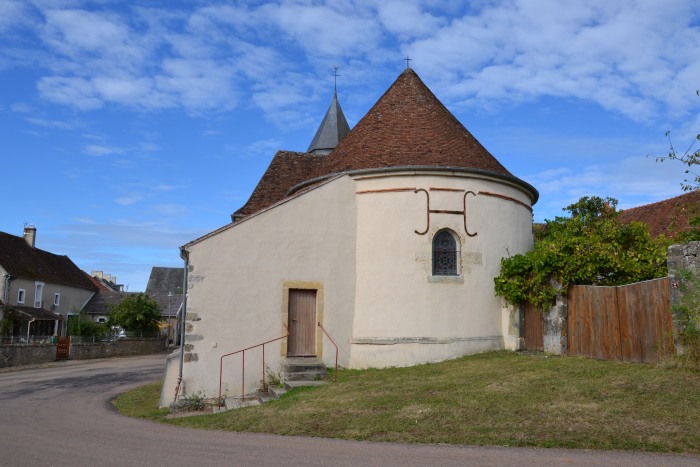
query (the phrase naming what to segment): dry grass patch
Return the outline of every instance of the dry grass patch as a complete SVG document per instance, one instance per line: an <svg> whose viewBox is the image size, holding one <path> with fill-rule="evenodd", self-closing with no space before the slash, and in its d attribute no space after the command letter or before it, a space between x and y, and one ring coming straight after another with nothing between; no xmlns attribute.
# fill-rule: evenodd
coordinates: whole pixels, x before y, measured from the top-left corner
<svg viewBox="0 0 700 467"><path fill-rule="evenodd" d="M499 352L466 357L441 363L381 370L340 371L337 383L317 388L305 388L292 391L279 400L260 406L200 417L163 420L167 423L198 428L365 440L483 445L497 445L640 450L700 453L700 372L679 368L663 368L646 365Z"/></svg>

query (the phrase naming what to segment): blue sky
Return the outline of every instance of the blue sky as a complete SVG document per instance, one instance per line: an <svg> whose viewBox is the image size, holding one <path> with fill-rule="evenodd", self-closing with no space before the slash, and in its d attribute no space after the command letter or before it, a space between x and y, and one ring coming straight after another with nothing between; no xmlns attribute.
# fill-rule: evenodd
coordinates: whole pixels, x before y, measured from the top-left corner
<svg viewBox="0 0 700 467"><path fill-rule="evenodd" d="M667 153L666 131L670 129L677 146L686 149L700 129L700 10L697 0L628 0L392 1L293 1L265 2L145 0L0 0L0 148L4 193L0 231L21 235L25 221L37 226L37 247L68 256L82 269L109 272L132 291L144 290L152 266L181 266L179 246L231 221L229 215L246 201L277 149L305 151L333 97L333 65L339 65L338 96L351 127L363 116L405 67L404 56L437 96L503 165L538 189L541 196L534 213L536 222L562 214L561 209L584 195L615 196L623 209L679 195L684 168L672 163L657 164L651 156Z"/></svg>

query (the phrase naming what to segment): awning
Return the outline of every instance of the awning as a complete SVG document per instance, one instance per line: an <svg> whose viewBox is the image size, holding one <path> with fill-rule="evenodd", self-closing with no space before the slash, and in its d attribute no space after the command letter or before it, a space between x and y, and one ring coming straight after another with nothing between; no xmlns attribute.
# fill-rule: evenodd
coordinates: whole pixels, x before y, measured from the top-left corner
<svg viewBox="0 0 700 467"><path fill-rule="evenodd" d="M41 308L37 308L21 306L12 306L11 308L29 317L38 320L63 320L63 317L48 310Z"/></svg>

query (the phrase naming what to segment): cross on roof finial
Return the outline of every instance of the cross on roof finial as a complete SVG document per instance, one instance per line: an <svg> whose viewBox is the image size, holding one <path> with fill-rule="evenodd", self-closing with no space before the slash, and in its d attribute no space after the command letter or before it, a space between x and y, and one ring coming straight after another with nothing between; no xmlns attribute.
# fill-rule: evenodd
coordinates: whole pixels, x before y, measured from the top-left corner
<svg viewBox="0 0 700 467"><path fill-rule="evenodd" d="M413 60L407 55L404 59L406 62L406 67L407 69L410 68L409 62Z"/></svg>
<svg viewBox="0 0 700 467"><path fill-rule="evenodd" d="M334 79L334 93L336 92L337 88L337 77L340 76L337 72L339 68L339 66L337 65L333 65L334 71L334 75L333 73Z"/></svg>

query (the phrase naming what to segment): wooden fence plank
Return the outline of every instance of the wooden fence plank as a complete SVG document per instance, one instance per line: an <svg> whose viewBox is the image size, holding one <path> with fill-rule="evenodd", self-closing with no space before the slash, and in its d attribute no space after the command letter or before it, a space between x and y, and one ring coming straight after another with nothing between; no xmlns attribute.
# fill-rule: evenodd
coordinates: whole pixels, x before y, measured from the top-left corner
<svg viewBox="0 0 700 467"><path fill-rule="evenodd" d="M661 355L660 349L672 351L672 322L670 310L670 292L668 279L665 278L618 287L573 286L569 289L568 318L568 354L608 360L622 360L632 362L657 362Z"/></svg>

